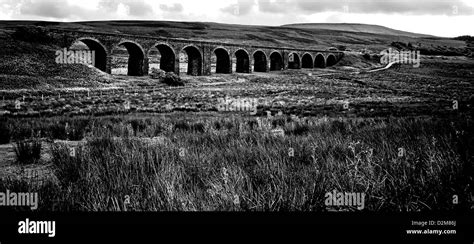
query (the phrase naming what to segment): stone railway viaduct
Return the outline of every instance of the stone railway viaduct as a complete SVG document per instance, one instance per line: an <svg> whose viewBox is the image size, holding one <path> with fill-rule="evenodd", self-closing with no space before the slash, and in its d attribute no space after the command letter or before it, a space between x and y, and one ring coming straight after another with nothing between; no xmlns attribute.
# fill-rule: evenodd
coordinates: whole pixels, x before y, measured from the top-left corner
<svg viewBox="0 0 474 244"><path fill-rule="evenodd" d="M70 47L75 43L80 41L95 51L95 66L99 69L110 74L112 69L112 53L121 46L125 47L129 54L127 71L129 76L143 76L148 74L150 57L156 54L151 53L152 48L156 47L160 54L160 69L180 75L180 65L179 52L185 52L188 57L187 75L211 75L211 66L213 55L215 55L216 73L240 73L263 72L288 69L313 68L323 68L334 65L343 57L343 53L338 51L317 50L249 45L212 42L208 41L156 37L95 32L54 29L50 29L52 35L60 39L62 47Z"/></svg>

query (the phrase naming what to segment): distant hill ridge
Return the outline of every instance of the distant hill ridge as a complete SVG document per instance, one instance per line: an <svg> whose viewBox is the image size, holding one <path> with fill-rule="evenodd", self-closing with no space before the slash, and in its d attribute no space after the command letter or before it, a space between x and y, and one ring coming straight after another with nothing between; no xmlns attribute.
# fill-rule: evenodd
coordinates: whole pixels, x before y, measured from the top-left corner
<svg viewBox="0 0 474 244"><path fill-rule="evenodd" d="M350 31L348 32L362 32L375 34L392 35L398 36L419 37L433 37L435 36L397 30L383 26L378 25L374 25L353 23L298 23L294 24L282 25L282 27L287 27L305 29L320 30L324 29L325 30Z"/></svg>
<svg viewBox="0 0 474 244"><path fill-rule="evenodd" d="M427 50L426 54L433 53L440 55L444 53L463 55L469 52L465 41L448 38L425 35L396 30L382 26L362 24L331 24L319 23L295 24L280 26L239 25L208 22L145 21L137 20L114 20L109 21L63 22L31 21L0 21L0 32L12 32L12 27L25 26L41 26L46 28L63 29L81 31L93 31L120 34L141 35L145 36L171 38L179 38L237 44L242 45L257 45L275 47L288 47L304 49L317 49L324 50L335 47L341 50L379 52L388 48L395 42L407 45L414 45L423 50Z"/></svg>

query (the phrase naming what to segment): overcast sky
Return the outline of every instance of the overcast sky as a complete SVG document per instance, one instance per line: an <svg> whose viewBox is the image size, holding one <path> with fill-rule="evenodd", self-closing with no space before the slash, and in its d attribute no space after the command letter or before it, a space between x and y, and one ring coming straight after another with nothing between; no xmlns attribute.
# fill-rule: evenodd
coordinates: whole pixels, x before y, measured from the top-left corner
<svg viewBox="0 0 474 244"><path fill-rule="evenodd" d="M474 0L468 0L303 0L0 0L0 20L36 20L59 21L112 20L159 20L182 21L198 21L240 24L265 25L278 25L294 23L361 23L381 25L400 30L433 35L450 37L462 35L474 35Z"/></svg>

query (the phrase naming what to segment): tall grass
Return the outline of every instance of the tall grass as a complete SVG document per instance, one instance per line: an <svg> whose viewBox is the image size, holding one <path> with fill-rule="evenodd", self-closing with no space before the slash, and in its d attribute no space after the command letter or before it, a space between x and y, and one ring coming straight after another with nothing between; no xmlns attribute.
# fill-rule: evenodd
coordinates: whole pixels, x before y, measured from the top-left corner
<svg viewBox="0 0 474 244"><path fill-rule="evenodd" d="M17 163L23 165L38 163L40 161L41 155L41 151L42 145L40 140L34 138L34 139L29 140L17 141L14 148L15 152L16 158Z"/></svg>
<svg viewBox="0 0 474 244"><path fill-rule="evenodd" d="M94 122L87 143L77 148L75 156L71 156L67 147L63 145L56 145L53 149L52 161L58 182L54 195L42 196L62 203L59 208L92 211L193 211L197 210L278 211L329 211L324 204L324 193L334 190L349 192L362 192L366 194L366 211L409 211L448 210L460 207L451 202L455 194L467 202L469 198L469 191L466 185L473 180L466 171L469 165L463 158L461 153L473 153L469 147L460 148L461 138L469 138L473 131L464 124L454 125L447 120L431 120L419 118L364 119L342 120L322 118L318 119L296 120L289 118L270 119L237 118L190 119L182 118L124 118ZM270 131L276 128L283 128L286 136L275 136ZM146 137L158 137L158 140L142 140ZM403 148L406 153L399 157L399 148ZM131 204L124 202L128 195ZM455 132L464 129L463 135Z"/></svg>

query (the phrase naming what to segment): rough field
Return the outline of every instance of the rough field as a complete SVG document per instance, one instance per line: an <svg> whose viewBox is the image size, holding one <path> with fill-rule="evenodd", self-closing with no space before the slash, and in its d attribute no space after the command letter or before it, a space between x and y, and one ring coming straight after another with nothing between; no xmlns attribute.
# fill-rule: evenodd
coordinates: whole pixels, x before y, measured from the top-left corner
<svg viewBox="0 0 474 244"><path fill-rule="evenodd" d="M285 115L310 116L332 116L356 117L432 115L437 116L450 114L459 112L453 110L453 103L457 101L460 112L472 109L474 71L474 61L466 58L446 58L423 59L421 69L408 66L372 73L356 73L352 70L346 70L340 67L335 69L291 70L281 72L227 75L215 75L208 77L183 77L187 82L186 87L170 88L148 78L130 78L119 76L105 88L98 89L72 88L68 89L28 90L8 90L0 91L0 95L4 100L0 105L0 112L9 116L33 116L111 114L134 112L156 112L189 111L198 112L217 111L218 99L228 97L258 99L258 115L266 114L266 110L276 113L281 110ZM124 104L130 101L130 109L126 110ZM20 107L14 107L18 100Z"/></svg>
<svg viewBox="0 0 474 244"><path fill-rule="evenodd" d="M365 208L371 211L409 211L469 208L472 203L468 182L472 182L472 151L473 61L460 58L422 60L422 68L402 67L379 72L355 74L342 68L242 75L217 75L209 77L186 77L186 87L172 88L152 84L145 78L132 80L117 76L112 88L95 90L88 95L87 90L15 90L3 91L2 143L6 143L0 149L2 155L0 188L40 191L43 210L132 210L304 210L319 211L350 210L324 207L324 193L332 190L364 192L369 196ZM226 96L233 98L258 98L257 114L218 111L218 99ZM14 151L21 140L30 140L27 144L33 151L35 141L42 143L39 159L24 163L19 162ZM450 204L454 194L465 200L461 205ZM21 101L21 109L15 109L15 98ZM130 100L130 110L123 107ZM458 108L452 107L456 99ZM267 110L273 116L268 119ZM129 205L124 199L132 199Z"/></svg>

